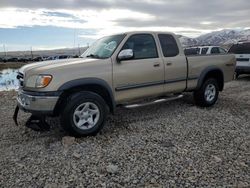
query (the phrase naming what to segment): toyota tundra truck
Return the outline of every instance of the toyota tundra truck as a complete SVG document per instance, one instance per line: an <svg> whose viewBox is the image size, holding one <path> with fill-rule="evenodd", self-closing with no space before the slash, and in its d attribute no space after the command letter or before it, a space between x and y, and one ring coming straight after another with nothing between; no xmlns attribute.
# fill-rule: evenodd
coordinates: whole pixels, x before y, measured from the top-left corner
<svg viewBox="0 0 250 188"><path fill-rule="evenodd" d="M115 114L117 106L121 106L129 108L133 108L181 98L183 92L194 92L194 102L199 106L209 107L215 104L218 98L219 92L223 90L224 83L233 80L236 61L234 55L228 54L185 56L182 48L177 36L172 33L164 32L129 32L105 37L98 40L89 48L84 52L81 58L60 60L35 63L26 65L19 69L17 78L19 79L20 85L17 98L17 104L23 111L38 115L49 116L60 116L60 121L63 128L71 134L78 136L94 135L100 131L104 125L108 114L110 113Z"/></svg>

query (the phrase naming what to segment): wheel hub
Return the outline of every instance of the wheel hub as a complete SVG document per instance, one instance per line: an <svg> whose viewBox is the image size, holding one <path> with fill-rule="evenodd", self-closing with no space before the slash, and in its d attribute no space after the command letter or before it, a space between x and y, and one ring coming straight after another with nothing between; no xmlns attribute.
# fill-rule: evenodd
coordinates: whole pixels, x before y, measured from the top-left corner
<svg viewBox="0 0 250 188"><path fill-rule="evenodd" d="M100 111L97 105L91 102L87 102L83 103L76 108L73 115L73 119L75 126L83 130L85 130L93 128L97 123L100 117Z"/></svg>
<svg viewBox="0 0 250 188"><path fill-rule="evenodd" d="M205 90L205 99L209 102L213 101L216 95L216 88L213 84L209 84L209 86L208 84Z"/></svg>

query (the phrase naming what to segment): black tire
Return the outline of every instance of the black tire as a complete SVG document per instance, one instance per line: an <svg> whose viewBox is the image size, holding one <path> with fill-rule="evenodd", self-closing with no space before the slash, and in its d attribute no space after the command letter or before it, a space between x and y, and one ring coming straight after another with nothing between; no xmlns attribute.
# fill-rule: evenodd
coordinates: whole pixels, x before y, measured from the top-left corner
<svg viewBox="0 0 250 188"><path fill-rule="evenodd" d="M196 105L203 107L208 107L213 106L216 102L218 98L219 92L219 88L217 80L213 78L209 78L205 80L200 89L194 92L194 98ZM209 86L213 86L215 89L215 93L214 97L210 99L209 101L205 95L206 89Z"/></svg>
<svg viewBox="0 0 250 188"><path fill-rule="evenodd" d="M95 136L103 127L106 121L106 120L108 113L108 109L107 105L102 97L95 93L86 91L87 92L80 92L69 97L67 101L66 105L61 114L61 119L60 117L61 124L65 131L69 133L69 134L77 137L86 136ZM99 111L99 118L95 125L91 128L85 130L78 128L74 121L75 115L74 116L75 111L81 104L85 104L86 103L90 103L95 104Z"/></svg>

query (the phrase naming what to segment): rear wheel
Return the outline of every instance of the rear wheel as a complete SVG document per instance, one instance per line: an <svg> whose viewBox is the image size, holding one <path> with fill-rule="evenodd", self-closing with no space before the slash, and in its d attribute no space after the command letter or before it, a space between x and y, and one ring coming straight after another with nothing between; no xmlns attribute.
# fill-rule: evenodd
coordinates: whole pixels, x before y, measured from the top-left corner
<svg viewBox="0 0 250 188"><path fill-rule="evenodd" d="M215 104L218 98L219 93L219 89L217 80L212 78L208 78L203 84L200 89L194 92L194 97L195 101L198 106L207 107L211 106Z"/></svg>
<svg viewBox="0 0 250 188"><path fill-rule="evenodd" d="M97 94L90 92L82 92L71 96L70 97L66 105L66 106L61 115L61 123L64 129L72 135L77 136L84 136L95 135L101 130L105 123L108 111L108 108L104 100Z"/></svg>

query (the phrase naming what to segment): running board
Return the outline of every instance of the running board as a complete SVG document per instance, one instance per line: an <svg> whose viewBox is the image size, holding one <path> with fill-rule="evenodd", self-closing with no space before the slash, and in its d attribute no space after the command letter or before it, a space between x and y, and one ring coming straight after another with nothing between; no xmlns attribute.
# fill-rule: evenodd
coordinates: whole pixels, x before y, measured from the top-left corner
<svg viewBox="0 0 250 188"><path fill-rule="evenodd" d="M184 95L179 95L177 96L171 97L158 99L151 102L142 103L136 104L124 105L125 108L131 109L140 107L147 106L160 103L171 101L176 100L184 97L182 96Z"/></svg>

